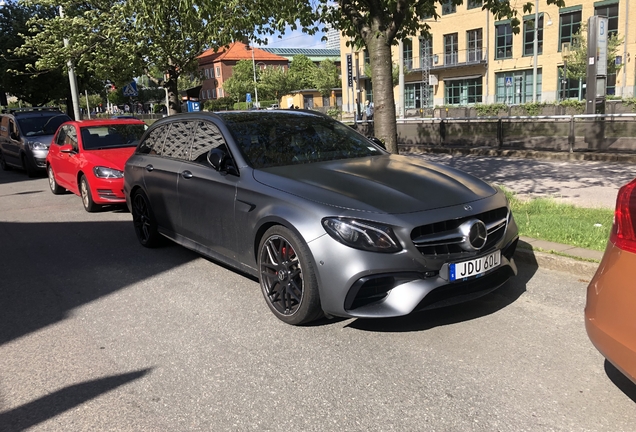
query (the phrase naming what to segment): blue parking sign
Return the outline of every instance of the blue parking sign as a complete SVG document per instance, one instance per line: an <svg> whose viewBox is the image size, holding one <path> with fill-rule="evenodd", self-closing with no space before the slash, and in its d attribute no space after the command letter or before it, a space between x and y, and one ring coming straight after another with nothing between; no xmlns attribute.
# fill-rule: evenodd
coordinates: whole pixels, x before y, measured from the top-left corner
<svg viewBox="0 0 636 432"><path fill-rule="evenodd" d="M246 102L250 103L251 101L252 103L251 93L247 93L246 96Z"/></svg>

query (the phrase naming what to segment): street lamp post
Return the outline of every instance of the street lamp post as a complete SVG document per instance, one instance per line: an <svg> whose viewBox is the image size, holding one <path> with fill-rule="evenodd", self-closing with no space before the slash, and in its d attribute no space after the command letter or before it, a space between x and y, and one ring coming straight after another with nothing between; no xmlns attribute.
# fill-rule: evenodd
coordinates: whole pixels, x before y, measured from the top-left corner
<svg viewBox="0 0 636 432"><path fill-rule="evenodd" d="M256 72L255 61L254 52L254 48L253 46L251 50L252 52L253 72L254 87L255 95L255 105L258 109L259 108L258 97L257 87Z"/></svg>
<svg viewBox="0 0 636 432"><path fill-rule="evenodd" d="M538 47L539 25L539 0L535 0L535 6L534 29L533 54L533 90L532 99L533 103L537 103L537 81L538 73L537 69L538 53ZM551 18L546 22L549 27L552 23Z"/></svg>
<svg viewBox="0 0 636 432"><path fill-rule="evenodd" d="M72 60L70 58L67 62L68 71L70 88L72 100L74 115L76 121L81 119L79 108L79 97L76 77ZM60 18L64 18L63 10L62 6L59 6L59 12ZM69 46L69 42L67 38L64 38L63 41L65 48Z"/></svg>

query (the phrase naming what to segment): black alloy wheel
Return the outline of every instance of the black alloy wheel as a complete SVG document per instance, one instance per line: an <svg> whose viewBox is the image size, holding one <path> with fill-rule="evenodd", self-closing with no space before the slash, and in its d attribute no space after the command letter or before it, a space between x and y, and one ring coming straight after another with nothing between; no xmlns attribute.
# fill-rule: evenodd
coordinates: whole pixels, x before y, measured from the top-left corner
<svg viewBox="0 0 636 432"><path fill-rule="evenodd" d="M274 314L284 322L295 325L304 324L320 318L323 314L320 304L317 282L311 257L304 243L290 230L281 226L274 226L267 231L260 243L259 254L260 283L266 302Z"/></svg>
<svg viewBox="0 0 636 432"><path fill-rule="evenodd" d="M49 185L51 190L54 195L59 195L65 192L65 189L59 186L56 181L52 167L49 165L47 168L48 177Z"/></svg>
<svg viewBox="0 0 636 432"><path fill-rule="evenodd" d="M148 199L143 191L136 191L132 197L132 210L133 222L136 235L141 245L145 247L152 248L158 246L161 241L161 236L158 231L158 227Z"/></svg>

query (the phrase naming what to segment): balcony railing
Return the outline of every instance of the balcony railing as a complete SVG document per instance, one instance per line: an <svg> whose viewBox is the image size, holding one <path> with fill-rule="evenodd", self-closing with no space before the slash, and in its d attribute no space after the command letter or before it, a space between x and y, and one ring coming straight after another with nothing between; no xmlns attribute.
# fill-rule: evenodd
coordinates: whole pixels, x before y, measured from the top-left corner
<svg viewBox="0 0 636 432"><path fill-rule="evenodd" d="M435 53L429 56L419 57L405 58L404 63L405 73L419 71L424 68L426 60L430 70L458 67L470 66L487 62L487 51L485 47L480 48L460 50L452 52L440 53Z"/></svg>

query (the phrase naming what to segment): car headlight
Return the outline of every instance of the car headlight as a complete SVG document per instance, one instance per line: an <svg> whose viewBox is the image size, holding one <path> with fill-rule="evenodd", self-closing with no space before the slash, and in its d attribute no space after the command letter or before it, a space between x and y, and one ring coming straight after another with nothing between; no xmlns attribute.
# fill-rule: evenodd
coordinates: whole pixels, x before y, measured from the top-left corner
<svg viewBox="0 0 636 432"><path fill-rule="evenodd" d="M27 141L27 145L29 146L31 150L48 150L49 147L48 144L43 143L36 141Z"/></svg>
<svg viewBox="0 0 636 432"><path fill-rule="evenodd" d="M119 178L123 178L123 171L105 167L98 166L93 168L94 175L99 178L110 179Z"/></svg>
<svg viewBox="0 0 636 432"><path fill-rule="evenodd" d="M393 231L390 227L370 222L346 218L325 218L322 222L323 226L328 234L337 241L350 247L368 251L390 253L399 252L402 248Z"/></svg>

